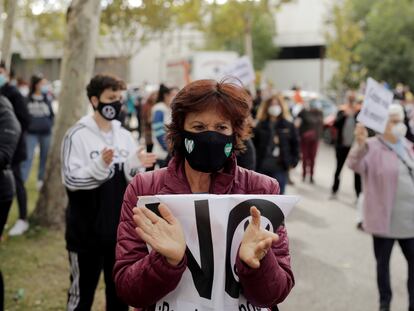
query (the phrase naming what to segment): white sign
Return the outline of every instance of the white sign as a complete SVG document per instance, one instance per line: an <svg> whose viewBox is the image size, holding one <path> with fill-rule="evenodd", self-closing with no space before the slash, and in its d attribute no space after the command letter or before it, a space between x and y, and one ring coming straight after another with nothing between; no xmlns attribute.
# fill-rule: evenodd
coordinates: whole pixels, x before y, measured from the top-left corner
<svg viewBox="0 0 414 311"><path fill-rule="evenodd" d="M157 207L160 203L166 204L181 223L184 231L187 245L187 267L177 288L159 301L156 306L157 311L206 311L221 310L232 311L247 310L264 311L264 308L255 307L240 294L240 286L238 277L235 272L236 255L246 227L251 219L250 212L250 206L255 206L261 211L261 226L266 229L275 232L282 223L293 207L300 199L296 196L260 195L201 195L163 195L147 197L140 197L137 205L147 207L159 215Z"/></svg>
<svg viewBox="0 0 414 311"><path fill-rule="evenodd" d="M372 129L379 133L384 133L388 119L388 110L393 100L393 93L380 84L372 78L368 78L366 89L365 96L363 104L362 109L358 116L357 121L361 122L365 126Z"/></svg>
<svg viewBox="0 0 414 311"><path fill-rule="evenodd" d="M230 81L237 84L243 83L242 87L243 86L247 86L255 81L255 74L253 66L248 56L243 56L236 61L222 68L219 75L220 79L225 78L235 78Z"/></svg>

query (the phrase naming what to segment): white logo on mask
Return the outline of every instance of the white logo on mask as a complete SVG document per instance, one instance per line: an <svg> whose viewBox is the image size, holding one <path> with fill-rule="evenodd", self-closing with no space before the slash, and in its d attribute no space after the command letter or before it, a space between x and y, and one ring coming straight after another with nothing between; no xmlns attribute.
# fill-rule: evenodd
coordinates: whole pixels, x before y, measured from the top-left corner
<svg viewBox="0 0 414 311"><path fill-rule="evenodd" d="M102 108L102 113L106 118L111 119L115 118L116 114L116 109L109 105L107 105Z"/></svg>
<svg viewBox="0 0 414 311"><path fill-rule="evenodd" d="M189 154L193 151L194 147L194 141L192 140L188 140L190 139L185 138L184 142L185 146L186 149Z"/></svg>

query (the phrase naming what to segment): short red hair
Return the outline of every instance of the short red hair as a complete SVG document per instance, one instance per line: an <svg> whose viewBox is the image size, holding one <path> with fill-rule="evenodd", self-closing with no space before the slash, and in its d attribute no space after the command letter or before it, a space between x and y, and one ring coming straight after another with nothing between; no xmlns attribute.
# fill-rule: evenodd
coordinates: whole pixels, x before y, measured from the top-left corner
<svg viewBox="0 0 414 311"><path fill-rule="evenodd" d="M208 110L215 110L220 115L230 121L232 126L235 138L235 150L243 150L245 147L243 141L245 138L247 124L246 120L250 114L251 96L242 88L235 84L223 81L219 82L207 79L194 81L183 88L179 92L175 97L171 105L172 113L172 123L168 126L167 137L172 154L181 154L182 140L181 136L184 129L184 124L187 114L195 112L200 112Z"/></svg>

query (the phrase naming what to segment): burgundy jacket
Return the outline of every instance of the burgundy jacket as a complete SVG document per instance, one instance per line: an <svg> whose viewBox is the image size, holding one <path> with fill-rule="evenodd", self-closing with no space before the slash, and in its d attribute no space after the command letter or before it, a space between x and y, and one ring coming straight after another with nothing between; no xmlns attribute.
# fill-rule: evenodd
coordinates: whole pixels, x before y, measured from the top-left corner
<svg viewBox="0 0 414 311"><path fill-rule="evenodd" d="M154 304L176 288L186 268L187 259L185 255L182 262L177 266L170 265L163 256L154 251L148 252L147 245L136 233L132 210L136 205L138 196L161 194L191 194L191 190L184 172L184 161L179 158L173 158L168 167L160 170L139 174L132 180L125 193L118 230L114 275L118 296L126 303L141 310L153 310ZM287 232L283 225L276 231L280 238L277 242L273 243L272 248L262 260L259 269L253 269L244 264L237 255L236 267L244 296L253 304L259 307L271 307L283 301L287 296L294 285L294 278L291 268ZM238 167L234 156L226 165L223 171L212 175L210 191L213 194L279 194L279 186L275 179Z"/></svg>

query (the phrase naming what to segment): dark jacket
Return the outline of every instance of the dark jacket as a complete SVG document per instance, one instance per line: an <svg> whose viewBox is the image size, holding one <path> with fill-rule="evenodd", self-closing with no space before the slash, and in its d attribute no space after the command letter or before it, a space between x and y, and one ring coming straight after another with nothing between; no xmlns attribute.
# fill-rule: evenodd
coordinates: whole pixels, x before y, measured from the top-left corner
<svg viewBox="0 0 414 311"><path fill-rule="evenodd" d="M409 122L410 120L406 110L404 108L404 124L407 126L408 130L406 136L406 137L410 142L414 143L414 135L412 131L411 130Z"/></svg>
<svg viewBox="0 0 414 311"><path fill-rule="evenodd" d="M124 198L118 230L118 239L116 251L116 260L114 270L115 282L118 294L121 299L130 305L139 308L138 310L155 310L151 306L176 288L186 268L187 262L186 255L180 264L174 267L169 264L164 257L154 251L149 253L146 244L136 233L132 210L137 204L137 197L159 194L191 194L191 190L184 172L184 160L176 157L170 161L167 168L136 175L127 188ZM252 304L260 306L272 306L284 300L289 293L294 284L294 279L290 264L290 260L287 231L283 225L276 231L280 238L278 242L273 243L271 249L263 259L259 269L252 269L243 263L237 255L236 263L239 279L243 289L243 294ZM235 157L231 157L222 171L213 175L209 193L216 194L279 194L279 186L275 179L242 168L236 165Z"/></svg>
<svg viewBox="0 0 414 311"><path fill-rule="evenodd" d="M309 133L310 131L314 132L315 139L317 139L321 136L323 128L323 112L318 109L313 108L309 109L304 109L300 112L298 116L301 120L301 125L300 123L299 131L300 137L306 136L308 135L304 133Z"/></svg>
<svg viewBox="0 0 414 311"><path fill-rule="evenodd" d="M343 146L343 129L347 118L346 114L344 110L339 110L337 114L336 118L334 122L334 126L337 130L337 134L336 145L338 147ZM354 116L355 120L355 124L357 123L356 120L359 113L358 111Z"/></svg>
<svg viewBox="0 0 414 311"><path fill-rule="evenodd" d="M14 183L13 174L10 168L20 135L21 129L10 102L4 97L0 95L0 208L1 206L1 202L13 200L14 191Z"/></svg>
<svg viewBox="0 0 414 311"><path fill-rule="evenodd" d="M7 82L0 90L0 94L4 96L9 100L13 107L16 116L20 124L21 132L17 147L13 159L12 164L16 164L26 160L27 157L25 133L29 125L30 121L30 116L27 108L27 104L25 99L16 87L11 85Z"/></svg>
<svg viewBox="0 0 414 311"><path fill-rule="evenodd" d="M256 170L256 150L254 145L252 139L249 139L244 142L247 149L241 152L237 155L237 164L241 167L251 170Z"/></svg>
<svg viewBox="0 0 414 311"><path fill-rule="evenodd" d="M28 105L28 109L30 116L30 123L28 129L28 133L33 134L45 135L51 133L53 124L54 116L51 103L49 99L46 95L37 96L33 94L29 96Z"/></svg>
<svg viewBox="0 0 414 311"><path fill-rule="evenodd" d="M267 174L272 174L280 170L287 171L290 167L294 167L298 164L299 158L299 144L297 131L293 123L285 119L279 119L276 123L272 124L269 120L259 122L254 131L254 139L257 155L257 170L262 173ZM279 148L279 155L275 156L273 153L275 148ZM274 140L276 136L278 139Z"/></svg>

